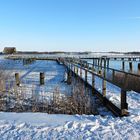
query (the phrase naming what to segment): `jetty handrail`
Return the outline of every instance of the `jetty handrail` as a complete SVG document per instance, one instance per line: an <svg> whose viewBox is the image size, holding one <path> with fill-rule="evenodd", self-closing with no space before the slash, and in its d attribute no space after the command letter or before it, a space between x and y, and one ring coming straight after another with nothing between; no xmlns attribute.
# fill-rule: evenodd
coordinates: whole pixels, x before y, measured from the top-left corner
<svg viewBox="0 0 140 140"><path fill-rule="evenodd" d="M87 62L87 64L93 65L93 66L107 69L108 70L113 70L114 71L123 73L128 74L134 76L140 77L140 75L135 73L132 73L121 70L116 69L108 67L101 66L95 65L94 65L91 63Z"/></svg>
<svg viewBox="0 0 140 140"><path fill-rule="evenodd" d="M111 80L108 79L101 74L98 74L97 72L90 70L87 68L81 67L81 66L77 64L72 63L70 64L76 67L80 68L87 71L88 72L95 75L96 76L102 79L102 80L106 80L108 82L121 88L123 88L123 86L120 86L116 84L116 83Z"/></svg>
<svg viewBox="0 0 140 140"><path fill-rule="evenodd" d="M104 68L105 69L114 71L122 73L127 74L138 77L140 77L140 74L132 73L133 72L128 72L121 70L116 69L108 67L106 67L95 64L90 63L85 60L84 61L80 59L76 59L77 61L81 63L80 61L83 61L81 62L87 64L100 68ZM74 62L76 62L75 60Z"/></svg>
<svg viewBox="0 0 140 140"><path fill-rule="evenodd" d="M75 66L79 68L83 68L81 69L85 70L90 73L95 75L96 76L97 76L102 79L107 81L121 88L121 89L125 89L127 91L133 90L134 91L140 93L140 86L138 84L140 81L140 75L135 74L126 72L119 70L114 69L101 66L97 66L100 68L102 68L98 71L95 71L94 66L93 64L89 64L92 65L92 70L90 70L87 62L85 60L84 64L80 59L74 59L76 60L69 58L64 58L68 61L66 62L69 62ZM104 73L102 74L98 74L100 70L101 73L102 72ZM107 77L107 75L108 73L110 77ZM111 70L110 72L112 73L109 73L109 71L110 69ZM119 76L122 75L122 77ZM94 68L94 72L93 70ZM104 74L105 72L105 76Z"/></svg>

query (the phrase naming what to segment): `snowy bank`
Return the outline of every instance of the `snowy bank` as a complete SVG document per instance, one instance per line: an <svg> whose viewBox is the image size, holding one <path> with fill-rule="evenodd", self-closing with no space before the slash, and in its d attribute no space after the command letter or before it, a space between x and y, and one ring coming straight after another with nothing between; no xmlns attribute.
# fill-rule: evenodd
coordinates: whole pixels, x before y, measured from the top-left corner
<svg viewBox="0 0 140 140"><path fill-rule="evenodd" d="M36 139L40 140L45 139L116 139L140 139L140 116L133 116L126 118L113 118L112 116L100 117L102 116L82 115L71 115L73 116L67 115L51 115L40 113L0 113L0 139L32 139L36 140Z"/></svg>

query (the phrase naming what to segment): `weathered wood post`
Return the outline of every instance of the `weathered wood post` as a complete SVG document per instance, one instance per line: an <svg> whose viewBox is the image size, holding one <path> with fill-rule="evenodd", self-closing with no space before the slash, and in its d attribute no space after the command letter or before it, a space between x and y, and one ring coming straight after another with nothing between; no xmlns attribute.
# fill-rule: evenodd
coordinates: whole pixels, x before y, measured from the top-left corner
<svg viewBox="0 0 140 140"><path fill-rule="evenodd" d="M128 108L127 99L127 95L126 90L122 89L121 90L121 114L122 116L127 115L128 115L128 110L127 112Z"/></svg>
<svg viewBox="0 0 140 140"><path fill-rule="evenodd" d="M102 71L100 69L98 73L100 75L102 75Z"/></svg>
<svg viewBox="0 0 140 140"><path fill-rule="evenodd" d="M71 68L72 76L74 76L74 67L71 63Z"/></svg>
<svg viewBox="0 0 140 140"><path fill-rule="evenodd" d="M80 76L82 79L82 63L81 61L80 68Z"/></svg>
<svg viewBox="0 0 140 140"><path fill-rule="evenodd" d="M74 67L74 75L75 73L75 65Z"/></svg>
<svg viewBox="0 0 140 140"><path fill-rule="evenodd" d="M140 74L140 63L138 63L138 74Z"/></svg>
<svg viewBox="0 0 140 140"><path fill-rule="evenodd" d="M85 82L87 85L87 70L85 70Z"/></svg>
<svg viewBox="0 0 140 140"><path fill-rule="evenodd" d="M98 68L100 64L100 58L96 59L98 60Z"/></svg>
<svg viewBox="0 0 140 140"><path fill-rule="evenodd" d="M98 74L101 75L102 74L101 67L101 62L102 64L101 59L102 58L98 58Z"/></svg>
<svg viewBox="0 0 140 140"><path fill-rule="evenodd" d="M112 73L112 80L114 83L115 75L115 70L113 68Z"/></svg>
<svg viewBox="0 0 140 140"><path fill-rule="evenodd" d="M93 67L95 64L95 59L93 57Z"/></svg>
<svg viewBox="0 0 140 140"><path fill-rule="evenodd" d="M95 62L94 64L97 65L97 58L94 58Z"/></svg>
<svg viewBox="0 0 140 140"><path fill-rule="evenodd" d="M100 58L100 69L102 69L102 64L103 58Z"/></svg>
<svg viewBox="0 0 140 140"><path fill-rule="evenodd" d="M131 72L133 69L132 62L129 62L129 68Z"/></svg>
<svg viewBox="0 0 140 140"><path fill-rule="evenodd" d="M20 84L19 73L15 73L15 75L16 85L19 86Z"/></svg>
<svg viewBox="0 0 140 140"><path fill-rule="evenodd" d="M128 111L126 110L128 110L127 97L127 90L126 90L128 85L127 84L128 80L127 82L128 78L128 74L125 74L125 77L123 87L121 89L121 114L122 116L127 115L128 115Z"/></svg>
<svg viewBox="0 0 140 140"><path fill-rule="evenodd" d="M95 77L93 73L92 74L92 94L94 94L95 84ZM94 72L94 65L92 65L92 72Z"/></svg>
<svg viewBox="0 0 140 140"><path fill-rule="evenodd" d="M40 75L40 85L44 85L45 83L44 78L45 80L45 76L44 72L41 72Z"/></svg>
<svg viewBox="0 0 140 140"><path fill-rule="evenodd" d="M69 84L70 85L72 81L72 76L70 68L67 73L67 84Z"/></svg>
<svg viewBox="0 0 140 140"><path fill-rule="evenodd" d="M110 58L107 58L107 68L109 68L109 64Z"/></svg>
<svg viewBox="0 0 140 140"><path fill-rule="evenodd" d="M76 67L76 73L78 76L78 67Z"/></svg>
<svg viewBox="0 0 140 140"><path fill-rule="evenodd" d="M106 81L104 79L102 82L102 87L103 97L106 97ZM105 69L106 63L106 59L104 57L104 72L103 75L105 79L106 77L106 67Z"/></svg>
<svg viewBox="0 0 140 140"><path fill-rule="evenodd" d="M122 70L125 70L125 61L122 61Z"/></svg>

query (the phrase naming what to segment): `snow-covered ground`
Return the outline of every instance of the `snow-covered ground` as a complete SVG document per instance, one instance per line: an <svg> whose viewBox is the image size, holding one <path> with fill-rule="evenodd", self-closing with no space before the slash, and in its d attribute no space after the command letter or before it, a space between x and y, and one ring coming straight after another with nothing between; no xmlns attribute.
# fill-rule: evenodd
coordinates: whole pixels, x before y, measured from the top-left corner
<svg viewBox="0 0 140 140"><path fill-rule="evenodd" d="M87 139L92 140L96 139L100 140L102 139L109 140L107 139L122 140L139 140L140 138L140 95L133 92L132 92L128 94L128 98L130 115L127 117L120 118L118 117L114 117L111 115L102 116L98 115L97 116L91 115L66 115L58 114L56 115L52 114L52 115L44 113L6 113L0 112L0 138L1 140L6 139L10 140L23 139L30 139L39 140L46 139L50 140L55 139L73 140L78 139L76 140Z"/></svg>

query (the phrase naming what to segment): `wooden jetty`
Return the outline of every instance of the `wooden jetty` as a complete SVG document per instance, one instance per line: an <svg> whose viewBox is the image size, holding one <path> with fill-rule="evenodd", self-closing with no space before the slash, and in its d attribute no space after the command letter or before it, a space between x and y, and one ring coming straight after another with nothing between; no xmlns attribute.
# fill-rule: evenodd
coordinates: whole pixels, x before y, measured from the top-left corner
<svg viewBox="0 0 140 140"><path fill-rule="evenodd" d="M91 87L93 91L93 95L96 95L106 107L110 110L117 116L125 116L129 114L128 111L127 95L127 91L131 91L132 90L136 92L140 93L140 75L127 72L120 70L113 69L106 66L106 58L102 59L103 62L104 60L104 66L100 65L100 63L97 65L91 64L81 60L82 59L64 58L60 58L60 60L67 68L69 72L73 73L85 82L85 84L86 84ZM121 89L120 98L120 106L117 106L109 100L106 96L106 83L108 82L120 88ZM102 93L99 92L95 87L95 81L96 83L95 77L97 77L101 79L102 81ZM89 83L88 78L89 73L91 76L92 83ZM84 75L84 79L83 77L82 75ZM84 70L84 74L83 72Z"/></svg>

